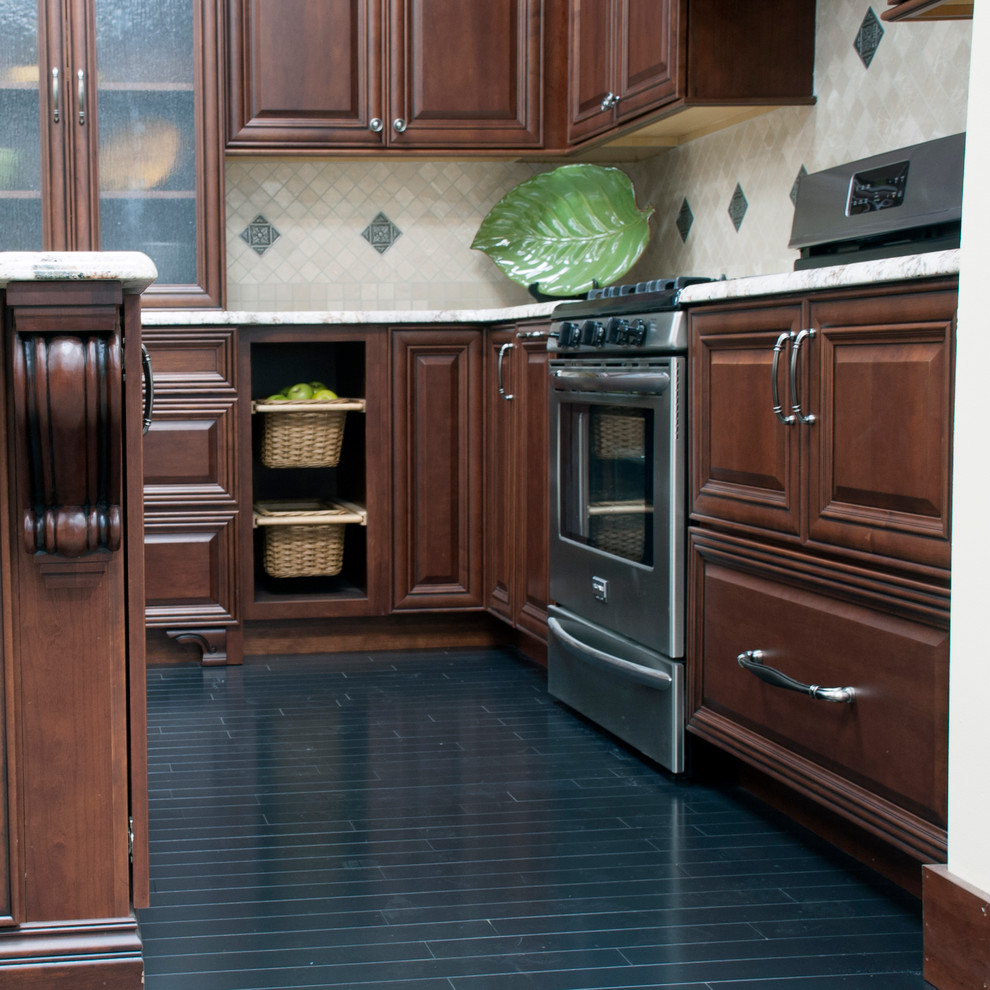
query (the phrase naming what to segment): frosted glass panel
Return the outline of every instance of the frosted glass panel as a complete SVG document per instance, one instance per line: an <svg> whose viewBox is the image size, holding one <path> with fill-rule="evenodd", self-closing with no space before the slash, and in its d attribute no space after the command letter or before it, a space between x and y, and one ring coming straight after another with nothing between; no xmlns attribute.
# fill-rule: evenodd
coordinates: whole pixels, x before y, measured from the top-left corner
<svg viewBox="0 0 990 990"><path fill-rule="evenodd" d="M40 134L37 23L37 0L0 0L0 149L0 250L42 250L41 169L41 138Z"/></svg>
<svg viewBox="0 0 990 990"><path fill-rule="evenodd" d="M193 40L193 0L120 0L96 2L96 40L98 65L100 226L102 250L140 250L148 254L159 267L159 284L192 284L196 282L196 145Z"/></svg>

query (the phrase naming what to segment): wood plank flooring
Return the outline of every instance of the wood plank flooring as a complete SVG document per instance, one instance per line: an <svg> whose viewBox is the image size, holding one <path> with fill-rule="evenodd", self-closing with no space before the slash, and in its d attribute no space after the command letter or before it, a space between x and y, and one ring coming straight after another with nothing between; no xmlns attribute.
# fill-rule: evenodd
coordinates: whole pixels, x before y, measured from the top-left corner
<svg viewBox="0 0 990 990"><path fill-rule="evenodd" d="M921 921L916 903L880 879L737 793L671 779L547 697L544 673L507 650L269 658L230 668L154 667L149 670L152 907L140 913L149 990L289 990L293 988L358 988L365 990L622 990L659 987L691 990L922 990Z"/></svg>

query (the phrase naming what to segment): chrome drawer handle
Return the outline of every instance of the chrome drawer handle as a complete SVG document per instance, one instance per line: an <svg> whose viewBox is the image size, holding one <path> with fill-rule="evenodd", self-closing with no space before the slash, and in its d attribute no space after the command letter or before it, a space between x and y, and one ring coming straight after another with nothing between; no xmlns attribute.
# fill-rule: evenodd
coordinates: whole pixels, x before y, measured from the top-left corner
<svg viewBox="0 0 990 990"><path fill-rule="evenodd" d="M774 413L780 422L785 425L793 425L795 419L794 415L784 416L782 411L783 407L779 397L778 379L779 359L787 343L797 335L792 331L787 331L780 334L773 348L773 357L771 373L771 388L772 408Z"/></svg>
<svg viewBox="0 0 990 990"><path fill-rule="evenodd" d="M503 363L506 352L514 348L514 343L507 342L502 344L498 351L497 366L497 383L498 393L504 400L509 401L513 400L514 395L507 392L504 386L503 375Z"/></svg>
<svg viewBox="0 0 990 990"><path fill-rule="evenodd" d="M797 370L801 346L805 339L813 339L817 333L813 328L800 331L794 341L792 352L790 370L790 381L792 404L792 411L800 422L804 424L813 424L816 417L812 414L801 414L801 402L798 391L797 380Z"/></svg>
<svg viewBox="0 0 990 990"><path fill-rule="evenodd" d="M749 650L736 656L739 666L748 671L761 680L773 686L802 693L821 700L842 703L853 703L856 693L852 687L837 687L829 688L802 683L774 668L766 666L763 662L767 654L760 650Z"/></svg>

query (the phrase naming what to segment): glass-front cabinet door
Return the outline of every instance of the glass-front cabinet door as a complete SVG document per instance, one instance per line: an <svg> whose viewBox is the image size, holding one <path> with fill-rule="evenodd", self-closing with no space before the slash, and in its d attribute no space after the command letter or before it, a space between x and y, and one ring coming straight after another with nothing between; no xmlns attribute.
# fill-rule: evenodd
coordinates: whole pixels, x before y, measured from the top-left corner
<svg viewBox="0 0 990 990"><path fill-rule="evenodd" d="M159 271L158 281L145 295L145 304L176 306L222 305L222 176L218 134L215 7L203 0L0 0L0 29L6 41L0 50L0 250L137 250L151 256Z"/></svg>

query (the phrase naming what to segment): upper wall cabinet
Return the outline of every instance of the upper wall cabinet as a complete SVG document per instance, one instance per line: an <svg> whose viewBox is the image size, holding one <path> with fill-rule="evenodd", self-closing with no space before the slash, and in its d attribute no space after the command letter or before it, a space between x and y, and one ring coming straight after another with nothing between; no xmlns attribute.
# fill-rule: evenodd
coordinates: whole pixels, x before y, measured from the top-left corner
<svg viewBox="0 0 990 990"><path fill-rule="evenodd" d="M159 270L158 282L144 293L144 305L207 306L223 304L222 187L215 60L217 48L215 4L210 0L3 0L0 4L0 31L5 39L0 54L0 225L7 250L138 250L150 256Z"/></svg>
<svg viewBox="0 0 990 990"><path fill-rule="evenodd" d="M410 151L435 150L535 149L541 147L542 11L542 0L486 0L482 3L441 0L226 0L227 96L227 151L246 153L351 149Z"/></svg>
<svg viewBox="0 0 990 990"><path fill-rule="evenodd" d="M887 9L881 13L881 18L888 21L907 20L948 20L973 19L974 0L923 0L887 0Z"/></svg>
<svg viewBox="0 0 990 990"><path fill-rule="evenodd" d="M643 143L670 143L688 133L717 129L753 113L752 107L764 109L779 105L812 102L815 31L815 0L749 0L745 4L734 0L569 0L567 141L570 146L646 125L659 118L677 122L657 125L653 134L638 132Z"/></svg>

